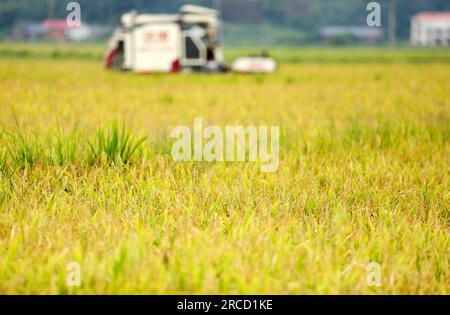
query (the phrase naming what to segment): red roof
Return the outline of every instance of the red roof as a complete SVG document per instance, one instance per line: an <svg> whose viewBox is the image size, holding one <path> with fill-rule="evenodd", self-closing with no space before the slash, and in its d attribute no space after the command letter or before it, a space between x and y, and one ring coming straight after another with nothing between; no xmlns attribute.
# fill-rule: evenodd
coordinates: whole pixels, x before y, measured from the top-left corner
<svg viewBox="0 0 450 315"><path fill-rule="evenodd" d="M48 19L44 21L43 20L42 25L43 27L53 29L65 30L68 26L67 21L64 19Z"/></svg>
<svg viewBox="0 0 450 315"><path fill-rule="evenodd" d="M414 16L415 19L426 20L450 20L450 11L446 11L448 12L440 11L442 12L420 12Z"/></svg>

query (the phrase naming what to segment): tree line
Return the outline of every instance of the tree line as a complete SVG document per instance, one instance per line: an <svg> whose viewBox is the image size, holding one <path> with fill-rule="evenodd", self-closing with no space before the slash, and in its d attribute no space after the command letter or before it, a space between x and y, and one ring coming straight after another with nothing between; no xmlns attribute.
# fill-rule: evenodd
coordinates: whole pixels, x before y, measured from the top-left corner
<svg viewBox="0 0 450 315"><path fill-rule="evenodd" d="M145 12L166 13L175 13L181 5L188 3L220 8L225 22L232 25L257 24L269 24L280 29L287 29L300 32L307 37L316 34L319 28L326 25L365 25L367 13L366 7L370 0L341 0L337 1L327 0L188 0L172 0L168 1L156 0L78 0L82 9L82 19L90 23L114 25L118 24L120 15L125 12L134 9ZM66 5L73 0L0 0L0 32L6 32L11 29L17 21L34 21L44 19L48 17L63 18L67 15ZM450 10L450 0L397 0L397 37L406 39L409 35L409 25L410 17L420 11L435 11ZM382 7L382 25L387 26L387 0L378 0Z"/></svg>

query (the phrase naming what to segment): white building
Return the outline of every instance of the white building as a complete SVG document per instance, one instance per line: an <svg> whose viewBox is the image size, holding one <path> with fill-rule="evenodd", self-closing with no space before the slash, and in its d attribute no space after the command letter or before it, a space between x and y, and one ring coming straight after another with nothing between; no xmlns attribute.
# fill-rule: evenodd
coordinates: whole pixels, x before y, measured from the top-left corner
<svg viewBox="0 0 450 315"><path fill-rule="evenodd" d="M412 17L411 22L411 31L410 40L413 45L430 46L448 46L450 43L450 12L421 12Z"/></svg>

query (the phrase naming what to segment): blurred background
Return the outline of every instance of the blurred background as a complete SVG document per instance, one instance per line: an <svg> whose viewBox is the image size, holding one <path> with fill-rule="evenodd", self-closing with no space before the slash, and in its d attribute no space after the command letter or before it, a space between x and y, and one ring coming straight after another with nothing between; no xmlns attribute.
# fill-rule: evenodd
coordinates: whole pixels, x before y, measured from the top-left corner
<svg viewBox="0 0 450 315"><path fill-rule="evenodd" d="M68 13L66 6L71 1L45 0L0 0L0 41L62 41L101 42L106 40L118 25L121 14L133 9L147 13L176 13L181 5L189 3L218 9L222 12L224 45L229 47L254 46L283 47L313 45L339 46L352 45L411 45L411 22L414 16L426 12L441 12L450 11L450 0L379 0L382 10L381 21L383 26L372 28L367 26L366 19L369 12L365 10L369 0L276 0L191 0L187 1L175 0L166 1L154 0L77 0L81 7L82 27L67 29L66 17ZM447 36L447 46L450 35L450 29L447 25L442 32L443 36ZM425 44L435 45L444 44L438 41ZM439 18L427 16L427 20Z"/></svg>

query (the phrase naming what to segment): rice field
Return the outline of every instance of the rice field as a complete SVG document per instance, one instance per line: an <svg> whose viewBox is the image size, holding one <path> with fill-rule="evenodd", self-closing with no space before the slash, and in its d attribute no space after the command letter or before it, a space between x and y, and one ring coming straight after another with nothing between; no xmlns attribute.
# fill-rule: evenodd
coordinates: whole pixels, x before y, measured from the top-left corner
<svg viewBox="0 0 450 315"><path fill-rule="evenodd" d="M0 49L0 294L385 294L450 294L449 116L450 112L450 51L359 51L283 50L273 52L280 61L280 69L274 75L165 75L143 76L105 71L97 57L98 48L84 48L89 52L58 58L50 49L27 47ZM280 163L276 173L261 173L256 162L174 162L170 154L173 142L169 134L176 125L192 125L195 117L201 117L207 125L279 125L281 130ZM80 286L68 286L68 265L71 261L80 265ZM372 285L368 282L373 262L379 266L379 284Z"/></svg>

